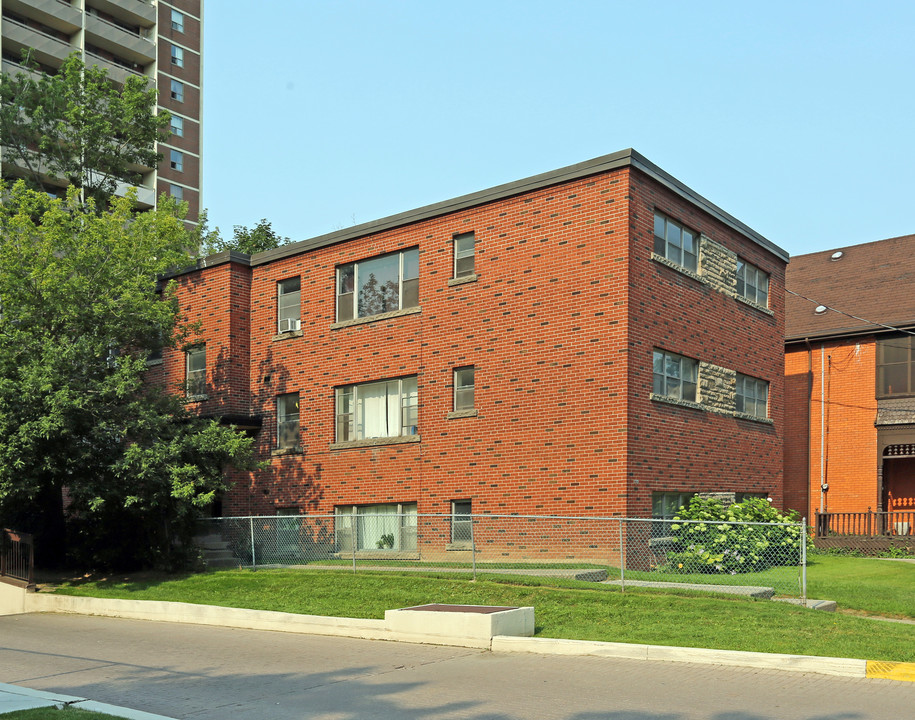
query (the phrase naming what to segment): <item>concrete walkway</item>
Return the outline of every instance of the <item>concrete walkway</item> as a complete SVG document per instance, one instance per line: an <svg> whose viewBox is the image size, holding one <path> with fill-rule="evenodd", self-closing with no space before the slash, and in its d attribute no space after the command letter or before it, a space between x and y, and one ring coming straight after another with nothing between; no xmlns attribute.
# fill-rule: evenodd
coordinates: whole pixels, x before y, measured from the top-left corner
<svg viewBox="0 0 915 720"><path fill-rule="evenodd" d="M120 718L127 718L131 720L175 720L166 716L158 715L93 701L84 698L58 693L48 692L26 688L15 685L0 683L0 716L10 712L50 707L61 709L65 707L70 707L102 713Z"/></svg>

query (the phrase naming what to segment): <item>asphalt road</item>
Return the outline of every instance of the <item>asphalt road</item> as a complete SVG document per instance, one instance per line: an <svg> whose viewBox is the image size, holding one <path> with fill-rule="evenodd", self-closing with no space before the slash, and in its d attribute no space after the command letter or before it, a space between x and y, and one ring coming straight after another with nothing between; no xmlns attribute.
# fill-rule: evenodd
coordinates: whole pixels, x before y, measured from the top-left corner
<svg viewBox="0 0 915 720"><path fill-rule="evenodd" d="M80 616L42 615L0 616L0 682L87 697L94 700L174 717L198 720L323 718L330 720L415 718L494 720L525 718L573 720L905 720L915 717L915 683L842 678L766 670L595 658L490 653L476 650Z"/></svg>

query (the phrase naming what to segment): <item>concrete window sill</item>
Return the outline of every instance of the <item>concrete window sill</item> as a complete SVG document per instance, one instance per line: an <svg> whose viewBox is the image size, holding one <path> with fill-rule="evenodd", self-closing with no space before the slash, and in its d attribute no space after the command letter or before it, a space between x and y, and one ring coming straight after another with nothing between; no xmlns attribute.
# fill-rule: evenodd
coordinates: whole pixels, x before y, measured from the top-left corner
<svg viewBox="0 0 915 720"><path fill-rule="evenodd" d="M301 447L295 447L293 448L281 448L275 449L271 451L271 457L279 457L288 455L303 454L303 451Z"/></svg>
<svg viewBox="0 0 915 720"><path fill-rule="evenodd" d="M422 309L420 306L389 312L337 322L331 325L331 329L335 330L384 320L421 313Z"/></svg>
<svg viewBox="0 0 915 720"><path fill-rule="evenodd" d="M464 276L457 278L452 278L447 281L447 286L456 286L474 282L478 281L478 275L474 273L470 275Z"/></svg>
<svg viewBox="0 0 915 720"><path fill-rule="evenodd" d="M766 314L774 317L774 312L770 309L759 304L753 301L743 297L739 295L735 295L736 299L740 302L758 311Z"/></svg>
<svg viewBox="0 0 915 720"><path fill-rule="evenodd" d="M410 435L408 436L403 436L357 440L332 443L329 447L332 450L339 450L355 448L363 448L403 444L416 443L421 442L421 435Z"/></svg>
<svg viewBox="0 0 915 720"><path fill-rule="evenodd" d="M303 336L303 330L296 330L298 331L293 331L281 333L273 336L271 340L274 342Z"/></svg>
<svg viewBox="0 0 915 720"><path fill-rule="evenodd" d="M479 412L475 409L471 409L469 410L455 411L449 412L445 417L450 420L455 419L477 417Z"/></svg>

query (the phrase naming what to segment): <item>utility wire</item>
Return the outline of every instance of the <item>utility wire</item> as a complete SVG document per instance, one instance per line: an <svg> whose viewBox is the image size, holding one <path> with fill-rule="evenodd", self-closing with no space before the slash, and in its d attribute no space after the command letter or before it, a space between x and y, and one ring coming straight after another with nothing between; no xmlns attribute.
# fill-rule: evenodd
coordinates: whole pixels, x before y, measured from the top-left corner
<svg viewBox="0 0 915 720"><path fill-rule="evenodd" d="M837 313L867 324L887 329L893 331L915 336L915 331L905 329L866 319L816 301L808 297L787 288L784 289L787 293L808 301L819 307L823 307Z"/></svg>

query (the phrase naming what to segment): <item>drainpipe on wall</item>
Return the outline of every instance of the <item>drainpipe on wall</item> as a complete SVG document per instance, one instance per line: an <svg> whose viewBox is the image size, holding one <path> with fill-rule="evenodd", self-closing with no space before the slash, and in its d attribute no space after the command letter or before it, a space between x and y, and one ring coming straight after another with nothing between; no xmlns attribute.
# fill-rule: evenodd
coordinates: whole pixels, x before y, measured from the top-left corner
<svg viewBox="0 0 915 720"><path fill-rule="evenodd" d="M806 436L806 441L804 445L805 458L804 469L805 467L804 482L804 505L807 513L812 515L810 503L810 492L811 470L810 466L811 456L810 440L811 436L812 408L813 381L812 348L808 338L805 338L805 342L808 352L808 363L806 396L807 400L806 407L806 421L805 428Z"/></svg>
<svg viewBox="0 0 915 720"><path fill-rule="evenodd" d="M820 513L825 512L825 508L826 498L825 494L826 486L826 465L823 463L826 456L826 345L820 345Z"/></svg>

